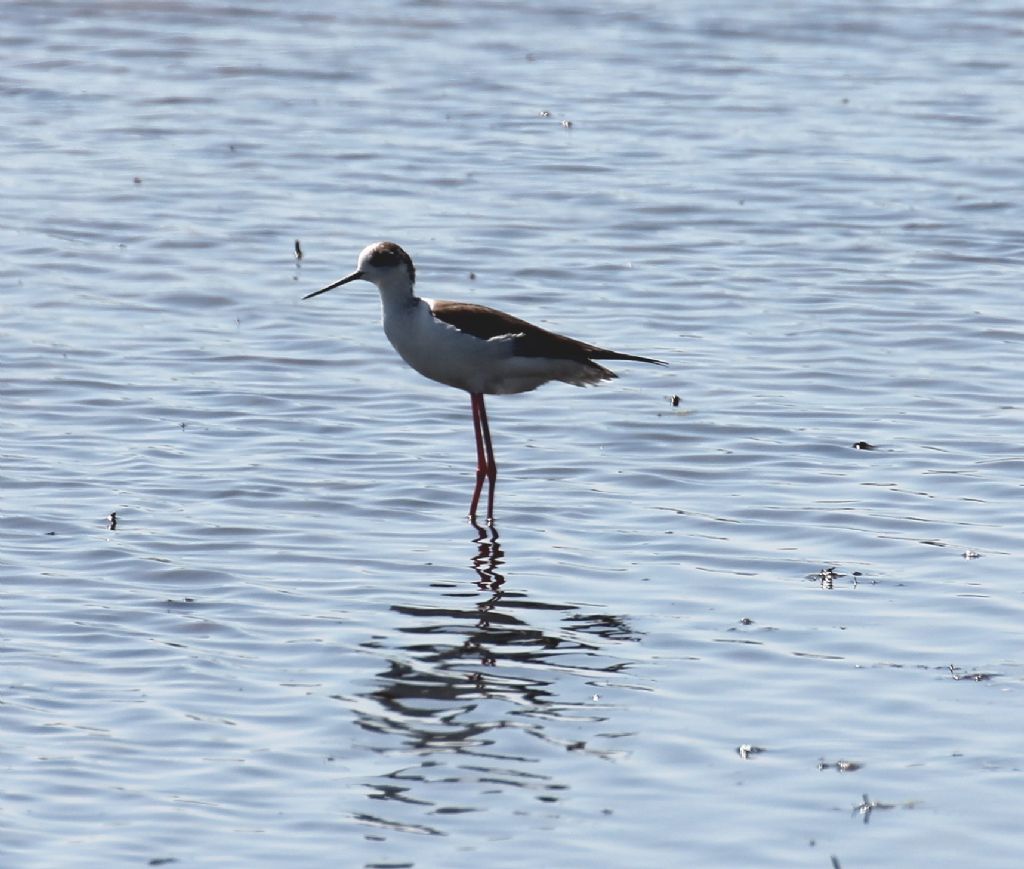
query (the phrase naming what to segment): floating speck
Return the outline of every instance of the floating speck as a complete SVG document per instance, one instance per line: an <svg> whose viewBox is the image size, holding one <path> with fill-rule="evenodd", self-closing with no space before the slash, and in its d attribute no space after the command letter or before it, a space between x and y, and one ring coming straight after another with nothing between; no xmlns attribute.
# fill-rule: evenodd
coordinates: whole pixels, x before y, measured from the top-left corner
<svg viewBox="0 0 1024 869"><path fill-rule="evenodd" d="M994 678L1000 674L994 673L980 672L960 673L955 665L949 665L948 669L952 677L956 681L977 681L975 682L987 681Z"/></svg>
<svg viewBox="0 0 1024 869"><path fill-rule="evenodd" d="M870 815L875 809L879 810L892 809L896 807L894 804L883 803L879 801L870 799L866 793L862 797L862 803L854 807L853 813L862 815L866 825L869 821Z"/></svg>
<svg viewBox="0 0 1024 869"><path fill-rule="evenodd" d="M818 770L834 769L840 772L851 772L856 771L862 768L862 764L851 761L840 760L833 763L829 763L822 760L817 765Z"/></svg>
<svg viewBox="0 0 1024 869"><path fill-rule="evenodd" d="M823 589L832 589L834 586L834 581L844 575L833 566L829 566L824 568L820 571L814 574L810 574L807 578L819 581Z"/></svg>

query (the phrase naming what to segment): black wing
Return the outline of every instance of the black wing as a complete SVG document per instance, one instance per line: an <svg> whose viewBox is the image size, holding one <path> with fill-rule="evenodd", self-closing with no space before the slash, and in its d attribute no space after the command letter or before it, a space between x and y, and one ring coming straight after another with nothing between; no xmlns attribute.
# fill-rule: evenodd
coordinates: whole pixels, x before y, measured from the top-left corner
<svg viewBox="0 0 1024 869"><path fill-rule="evenodd" d="M658 360L612 351L555 333L493 308L468 303L445 301L435 301L432 306L432 312L436 318L466 333L484 340L506 335L516 335L514 353L524 356L568 359L583 363L596 359L616 359L645 362L662 365L667 364Z"/></svg>

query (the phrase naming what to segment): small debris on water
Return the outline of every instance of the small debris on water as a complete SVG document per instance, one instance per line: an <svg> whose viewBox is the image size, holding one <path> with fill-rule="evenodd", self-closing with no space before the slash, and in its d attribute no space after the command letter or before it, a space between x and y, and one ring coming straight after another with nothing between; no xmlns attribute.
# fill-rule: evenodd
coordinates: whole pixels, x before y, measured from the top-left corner
<svg viewBox="0 0 1024 869"><path fill-rule="evenodd" d="M854 807L853 813L862 815L864 819L864 823L867 824L871 814L875 810L885 810L897 807L893 804L889 804L871 800L867 794L862 794L862 803Z"/></svg>
<svg viewBox="0 0 1024 869"><path fill-rule="evenodd" d="M117 529L117 525L118 521L116 512L112 512L107 516L108 530L112 531Z"/></svg>
<svg viewBox="0 0 1024 869"><path fill-rule="evenodd" d="M972 549L967 549L962 555L963 558L968 559L974 559L982 557L981 553L978 552Z"/></svg>
<svg viewBox="0 0 1024 869"><path fill-rule="evenodd" d="M573 127L573 122L570 120L566 119L561 122L561 126L568 129Z"/></svg>
<svg viewBox="0 0 1024 869"><path fill-rule="evenodd" d="M138 176L134 176L133 179L133 183L137 185L142 184L142 178Z"/></svg>
<svg viewBox="0 0 1024 869"><path fill-rule="evenodd" d="M840 760L833 763L829 763L822 760L818 762L817 768L820 771L828 769L833 769L839 772L853 772L862 768L862 764L852 761Z"/></svg>
<svg viewBox="0 0 1024 869"><path fill-rule="evenodd" d="M824 568L816 574L809 574L808 579L814 579L820 582L822 588L830 590L834 588L834 581L843 576L835 567L830 566Z"/></svg>
<svg viewBox="0 0 1024 869"><path fill-rule="evenodd" d="M551 112L546 110L543 110L538 113L540 118L550 118L551 116Z"/></svg>
<svg viewBox="0 0 1024 869"><path fill-rule="evenodd" d="M476 275L474 272L470 272L469 275L469 279L472 280L476 280Z"/></svg>
<svg viewBox="0 0 1024 869"><path fill-rule="evenodd" d="M963 673L959 672L959 668L951 664L948 668L950 673L955 681L987 681L1001 674L993 673L979 672Z"/></svg>
<svg viewBox="0 0 1024 869"><path fill-rule="evenodd" d="M745 760L756 754L764 753L765 749L760 747L748 744L744 744L737 747L737 752L741 758Z"/></svg>

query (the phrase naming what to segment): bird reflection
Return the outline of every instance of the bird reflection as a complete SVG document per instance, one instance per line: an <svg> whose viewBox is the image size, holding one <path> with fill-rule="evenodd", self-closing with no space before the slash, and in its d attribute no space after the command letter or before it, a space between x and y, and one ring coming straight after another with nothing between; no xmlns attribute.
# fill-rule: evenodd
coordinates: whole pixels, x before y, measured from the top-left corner
<svg viewBox="0 0 1024 869"><path fill-rule="evenodd" d="M386 661L369 690L347 700L371 746L391 767L366 783L369 798L386 802L390 808L358 816L367 824L397 830L428 824L430 832L439 832L437 812L473 811L500 792L502 801L521 799L524 812L540 801L558 804L571 789L562 766L543 762L555 750L611 759L627 751L615 741L629 739L627 731L607 726L618 707L600 699L605 686L631 687L622 682L629 665L620 653L622 643L640 639L626 619L594 608L539 598L518 583L508 583L510 556L494 527L477 529L463 577L436 583L437 596L391 607L405 621L366 642L363 648Z"/></svg>

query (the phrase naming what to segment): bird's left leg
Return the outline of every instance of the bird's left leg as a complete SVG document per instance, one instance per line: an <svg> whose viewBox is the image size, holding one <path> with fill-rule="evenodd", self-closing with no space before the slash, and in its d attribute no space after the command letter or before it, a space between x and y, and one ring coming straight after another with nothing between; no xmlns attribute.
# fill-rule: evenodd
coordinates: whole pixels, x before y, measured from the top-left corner
<svg viewBox="0 0 1024 869"><path fill-rule="evenodd" d="M487 461L483 438L481 419L481 411L483 400L482 395L471 392L471 401L477 457L476 481L469 511L469 517L475 524L477 507L484 480L487 475Z"/></svg>

